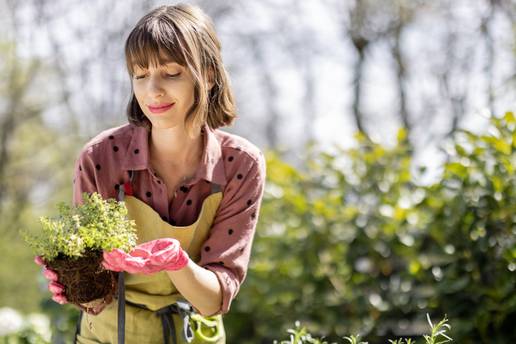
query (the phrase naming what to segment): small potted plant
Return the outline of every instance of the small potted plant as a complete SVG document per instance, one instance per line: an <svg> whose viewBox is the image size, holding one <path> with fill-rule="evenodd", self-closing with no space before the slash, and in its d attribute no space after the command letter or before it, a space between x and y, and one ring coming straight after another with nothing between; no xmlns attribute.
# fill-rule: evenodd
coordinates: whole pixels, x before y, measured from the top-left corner
<svg viewBox="0 0 516 344"><path fill-rule="evenodd" d="M83 193L83 205L72 207L60 202L58 206L59 214L55 217L41 217L42 231L37 234L23 233L25 240L44 261L48 268L55 271L59 277L58 282L65 287L65 295L69 303L86 306L94 300L102 299L107 303L111 302L116 290L118 273L105 269L102 265L103 251L110 251L116 248L129 252L136 244L136 230L134 221L127 218L127 210L123 202L119 202L113 199L103 200L98 193L87 194Z"/></svg>

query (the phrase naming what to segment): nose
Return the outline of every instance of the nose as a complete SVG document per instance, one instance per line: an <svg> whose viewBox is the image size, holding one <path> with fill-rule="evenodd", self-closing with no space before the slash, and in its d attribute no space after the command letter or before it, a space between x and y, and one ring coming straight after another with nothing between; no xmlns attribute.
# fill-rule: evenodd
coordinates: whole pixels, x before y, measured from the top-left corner
<svg viewBox="0 0 516 344"><path fill-rule="evenodd" d="M153 98L157 98L163 96L164 94L164 90L159 77L150 77L148 85L148 93L149 97Z"/></svg>

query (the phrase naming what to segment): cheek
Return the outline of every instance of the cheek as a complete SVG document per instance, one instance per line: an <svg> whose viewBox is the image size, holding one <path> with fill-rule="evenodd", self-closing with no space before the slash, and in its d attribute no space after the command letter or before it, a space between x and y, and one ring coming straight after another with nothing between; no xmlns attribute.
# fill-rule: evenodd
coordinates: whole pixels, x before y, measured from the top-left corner
<svg viewBox="0 0 516 344"><path fill-rule="evenodd" d="M133 91L136 98L139 104L142 100L142 90L141 86L137 85L138 84L133 83Z"/></svg>
<svg viewBox="0 0 516 344"><path fill-rule="evenodd" d="M193 103L195 97L194 96L194 87L191 85L187 85L189 86L185 88L185 96L188 100L189 103Z"/></svg>

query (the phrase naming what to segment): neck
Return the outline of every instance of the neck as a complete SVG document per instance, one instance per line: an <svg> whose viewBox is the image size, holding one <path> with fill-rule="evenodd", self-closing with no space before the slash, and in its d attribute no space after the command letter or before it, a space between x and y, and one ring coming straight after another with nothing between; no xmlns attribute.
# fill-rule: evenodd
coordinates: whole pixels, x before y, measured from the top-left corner
<svg viewBox="0 0 516 344"><path fill-rule="evenodd" d="M200 132L196 133L194 138L189 137L183 127L175 127L166 129L152 128L149 141L151 161L161 164L186 168L193 165L197 165L202 158L203 148L203 138Z"/></svg>

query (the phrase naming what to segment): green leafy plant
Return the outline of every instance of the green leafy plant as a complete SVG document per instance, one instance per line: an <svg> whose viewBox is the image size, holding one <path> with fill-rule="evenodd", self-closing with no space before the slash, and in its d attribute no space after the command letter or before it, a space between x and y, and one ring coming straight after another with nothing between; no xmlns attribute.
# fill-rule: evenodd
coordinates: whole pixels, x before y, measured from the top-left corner
<svg viewBox="0 0 516 344"><path fill-rule="evenodd" d="M284 340L280 341L274 340L273 344L329 344L327 341L323 341L323 338L316 338L311 335L306 328L301 326L299 321L295 321L295 329L288 329L287 331L290 335L289 340ZM445 333L452 327L448 324L448 320L446 316L437 324L433 325L428 314L427 315L427 319L431 329L431 335L422 335L427 344L444 344L453 340ZM368 344L368 342L360 341L360 335L353 335L342 337L350 344ZM389 344L416 344L416 341L410 338L402 338L394 340L389 339ZM339 343L333 342L331 344L337 344Z"/></svg>
<svg viewBox="0 0 516 344"><path fill-rule="evenodd" d="M303 343L316 344L328 344L328 342L318 338L313 338L311 334L307 330L305 327L301 327L300 321L295 321L295 329L288 329L287 331L290 335L289 340L283 340L279 342L276 340L274 340L273 344L299 344Z"/></svg>
<svg viewBox="0 0 516 344"><path fill-rule="evenodd" d="M36 235L23 232L24 238L37 254L49 261L61 254L67 257L81 257L87 249L109 251L116 248L127 251L136 245L136 231L134 221L127 219L127 210L124 203L111 199L105 200L97 193L88 194L83 193L83 204L73 207L67 205L61 202L58 206L59 214L53 218L41 217L42 231Z"/></svg>
<svg viewBox="0 0 516 344"><path fill-rule="evenodd" d="M402 338L394 340L389 340L389 344L414 344L417 343L410 338L406 339Z"/></svg>
<svg viewBox="0 0 516 344"><path fill-rule="evenodd" d="M431 335L424 335L424 338L427 344L440 344L447 343L453 340L447 334L446 336L446 331L452 327L446 322L448 321L446 317L439 322L435 325L433 325L430 318L427 313L427 319L432 331L431 330Z"/></svg>
<svg viewBox="0 0 516 344"><path fill-rule="evenodd" d="M446 334L446 331L450 330L451 326L447 323L448 321L446 315L440 322L435 325L432 324L431 320L429 315L427 313L427 320L430 326L431 330L431 335L422 335L425 340L426 344L443 344L452 341L452 338ZM389 340L389 344L416 344L416 342L410 338L402 338L395 340Z"/></svg>
<svg viewBox="0 0 516 344"><path fill-rule="evenodd" d="M359 341L360 339L360 335L355 335L357 336L352 335L350 336L343 337L351 344L368 344L367 342Z"/></svg>

